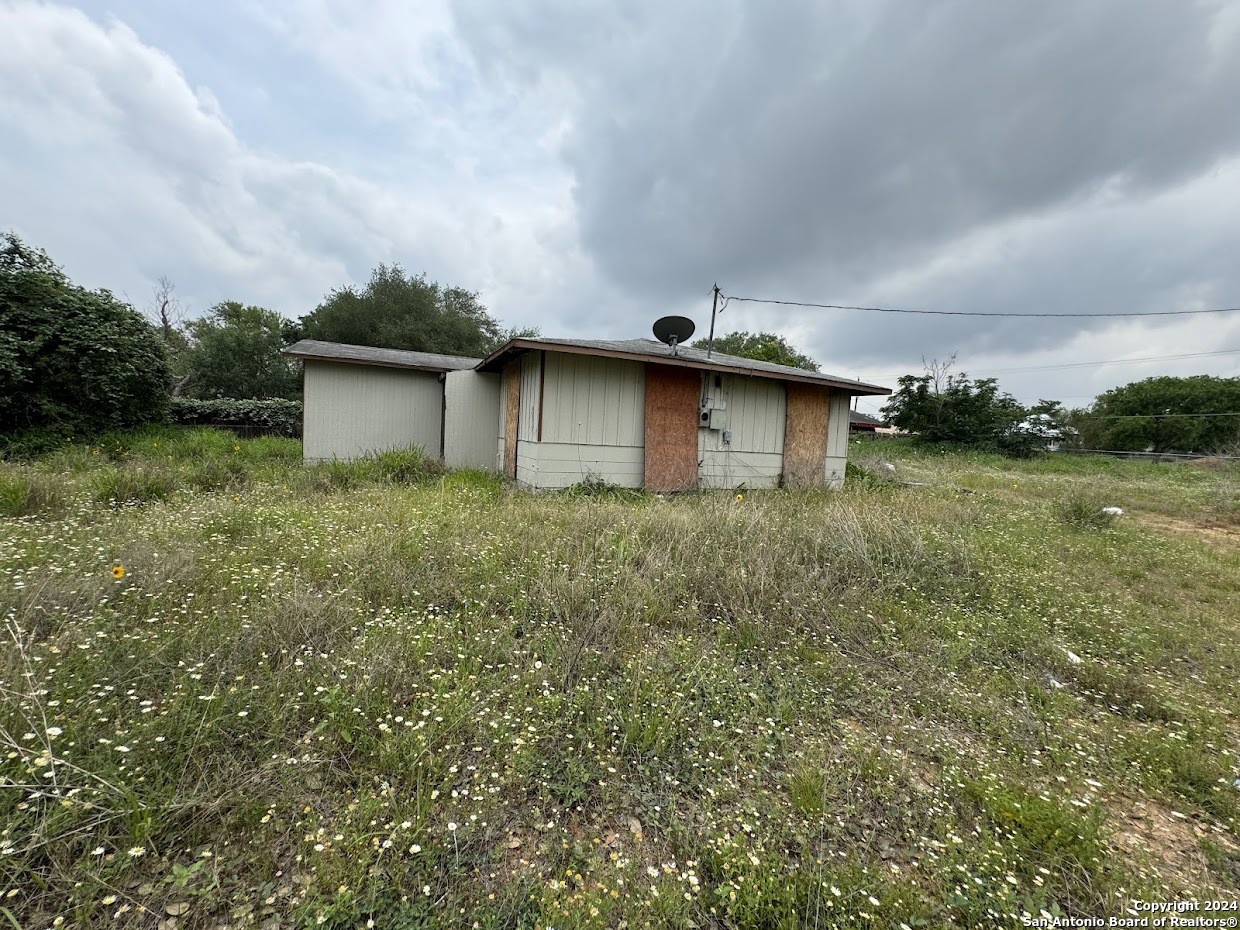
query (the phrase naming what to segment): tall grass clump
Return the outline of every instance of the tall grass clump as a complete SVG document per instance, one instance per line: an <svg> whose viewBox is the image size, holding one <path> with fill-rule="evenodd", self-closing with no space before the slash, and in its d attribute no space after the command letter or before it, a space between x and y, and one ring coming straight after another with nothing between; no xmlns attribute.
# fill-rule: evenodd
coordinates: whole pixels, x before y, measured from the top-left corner
<svg viewBox="0 0 1240 930"><path fill-rule="evenodd" d="M31 469L13 469L0 470L0 517L19 517L62 514L67 509L71 494L63 476L39 473Z"/></svg>
<svg viewBox="0 0 1240 930"><path fill-rule="evenodd" d="M1071 495L1058 502L1055 508L1055 512L1059 519L1070 526L1080 529L1106 529L1116 522L1117 516L1104 510L1108 505L1104 498L1094 495Z"/></svg>
<svg viewBox="0 0 1240 930"><path fill-rule="evenodd" d="M117 466L102 467L90 475L89 484L95 500L100 503L116 506L145 504L166 499L179 487L180 481L176 472L170 468L157 465Z"/></svg>

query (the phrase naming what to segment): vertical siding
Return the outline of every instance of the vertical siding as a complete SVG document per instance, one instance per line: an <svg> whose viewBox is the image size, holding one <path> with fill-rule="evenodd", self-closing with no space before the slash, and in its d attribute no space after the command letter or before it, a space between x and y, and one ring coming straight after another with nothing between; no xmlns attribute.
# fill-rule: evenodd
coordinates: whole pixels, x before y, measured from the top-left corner
<svg viewBox="0 0 1240 930"><path fill-rule="evenodd" d="M520 408L518 426L518 439L525 441L536 441L540 411L541 385L541 370L542 352L532 351L524 354L520 359ZM518 461L521 454L518 449Z"/></svg>
<svg viewBox="0 0 1240 930"><path fill-rule="evenodd" d="M828 486L841 487L844 481L848 450L850 395L837 390L832 390L830 400L827 433L826 479Z"/></svg>
<svg viewBox="0 0 1240 930"><path fill-rule="evenodd" d="M534 488L564 488L590 479L620 486L642 487L644 410L644 367L639 363L549 351L525 356L522 369L520 442L517 453L517 481ZM542 438L538 442L540 417Z"/></svg>
<svg viewBox="0 0 1240 930"><path fill-rule="evenodd" d="M548 352L545 356L542 441L546 443L565 443L600 446L641 447L643 442L645 386L644 365L636 362L563 353Z"/></svg>
<svg viewBox="0 0 1240 930"><path fill-rule="evenodd" d="M778 486L782 474L784 435L786 420L786 390L783 382L772 379L733 375L720 375L721 386L715 387L715 372L703 372L703 394L710 406L721 407L727 411L731 442L724 443L722 430L699 429L699 485L706 488L731 488L743 485L749 488Z"/></svg>
<svg viewBox="0 0 1240 930"><path fill-rule="evenodd" d="M307 460L350 459L393 449L420 447L431 457L442 457L441 432L443 421L443 386L437 373L308 360L305 364L305 382L303 440L304 456Z"/></svg>
<svg viewBox="0 0 1240 930"><path fill-rule="evenodd" d="M500 468L493 432L500 410L500 376L468 370L447 372L444 385L445 396L444 460L450 467L469 467L496 470Z"/></svg>

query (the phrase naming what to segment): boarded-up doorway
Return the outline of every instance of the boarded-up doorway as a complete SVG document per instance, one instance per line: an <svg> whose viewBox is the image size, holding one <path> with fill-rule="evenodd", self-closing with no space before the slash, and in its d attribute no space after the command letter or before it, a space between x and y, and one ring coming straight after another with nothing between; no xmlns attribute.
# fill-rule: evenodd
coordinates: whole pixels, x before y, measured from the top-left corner
<svg viewBox="0 0 1240 930"><path fill-rule="evenodd" d="M826 461L830 398L828 388L793 382L788 382L783 466L785 483L790 487L809 486L825 483L826 478Z"/></svg>
<svg viewBox="0 0 1240 930"><path fill-rule="evenodd" d="M521 363L519 359L508 364L504 369L503 375L504 387L504 472L510 478L515 479L517 474L517 452L520 400L521 374Z"/></svg>
<svg viewBox="0 0 1240 930"><path fill-rule="evenodd" d="M682 491L696 488L698 469L698 425L701 376L697 370L660 365L648 364L646 368L644 434L644 488L653 491Z"/></svg>

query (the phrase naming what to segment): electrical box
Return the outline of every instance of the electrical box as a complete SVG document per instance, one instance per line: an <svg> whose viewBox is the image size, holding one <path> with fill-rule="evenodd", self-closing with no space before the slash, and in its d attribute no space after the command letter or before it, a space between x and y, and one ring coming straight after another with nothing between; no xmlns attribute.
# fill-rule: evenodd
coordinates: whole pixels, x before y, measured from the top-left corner
<svg viewBox="0 0 1240 930"><path fill-rule="evenodd" d="M728 418L726 409L716 408L710 408L709 413L709 424L708 428L712 430L724 430L728 429Z"/></svg>

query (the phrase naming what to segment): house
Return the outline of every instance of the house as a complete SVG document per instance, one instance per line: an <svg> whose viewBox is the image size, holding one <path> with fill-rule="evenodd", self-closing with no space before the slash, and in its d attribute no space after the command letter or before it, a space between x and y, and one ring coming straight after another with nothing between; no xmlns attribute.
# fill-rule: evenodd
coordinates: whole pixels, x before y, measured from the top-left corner
<svg viewBox="0 0 1240 930"><path fill-rule="evenodd" d="M305 362L305 458L346 458L416 443L451 466L471 465L499 470L528 488L563 488L588 480L657 491L820 484L837 486L843 483L851 396L889 394L889 389L821 373L679 346L674 350L656 340L594 340L517 338L480 360L302 341L285 352Z"/></svg>
<svg viewBox="0 0 1240 930"><path fill-rule="evenodd" d="M849 418L850 432L859 432L874 433L880 428L886 425L882 420L871 415L855 410L851 410Z"/></svg>

